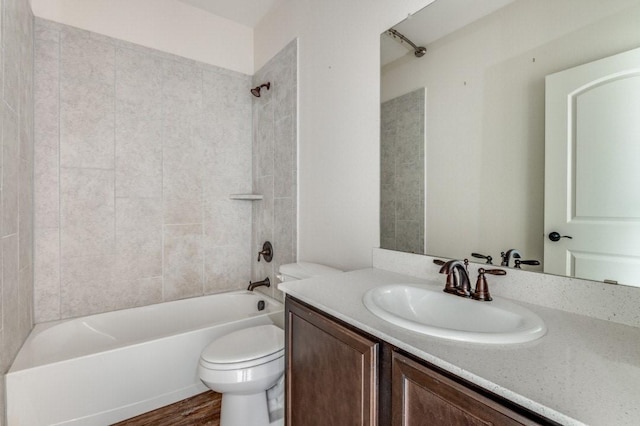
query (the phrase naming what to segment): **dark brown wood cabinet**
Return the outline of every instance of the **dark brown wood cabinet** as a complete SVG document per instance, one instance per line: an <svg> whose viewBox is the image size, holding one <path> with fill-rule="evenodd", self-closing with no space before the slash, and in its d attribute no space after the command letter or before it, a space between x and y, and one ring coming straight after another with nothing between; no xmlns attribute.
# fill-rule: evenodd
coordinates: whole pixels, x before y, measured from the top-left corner
<svg viewBox="0 0 640 426"><path fill-rule="evenodd" d="M378 354L380 343L369 339L339 323L288 298L286 304L286 425L293 426L364 425L378 425Z"/></svg>
<svg viewBox="0 0 640 426"><path fill-rule="evenodd" d="M467 425L471 426L494 425L537 425L541 424L457 382L418 362L394 351L392 365L392 425L397 426L446 425Z"/></svg>
<svg viewBox="0 0 640 426"><path fill-rule="evenodd" d="M538 425L555 424L525 409L473 385L466 383L454 376L400 351L395 347L325 314L288 296L285 304L286 318L286 426L391 425L395 426L520 425Z"/></svg>

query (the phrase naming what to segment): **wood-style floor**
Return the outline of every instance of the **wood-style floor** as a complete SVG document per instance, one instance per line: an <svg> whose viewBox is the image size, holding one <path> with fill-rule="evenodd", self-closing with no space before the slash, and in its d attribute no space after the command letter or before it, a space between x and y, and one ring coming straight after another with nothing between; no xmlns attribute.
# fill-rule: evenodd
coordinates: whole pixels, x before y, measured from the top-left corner
<svg viewBox="0 0 640 426"><path fill-rule="evenodd" d="M212 391L208 391L203 393L167 406L158 409L121 422L115 424L114 426L220 426L220 418L221 394Z"/></svg>

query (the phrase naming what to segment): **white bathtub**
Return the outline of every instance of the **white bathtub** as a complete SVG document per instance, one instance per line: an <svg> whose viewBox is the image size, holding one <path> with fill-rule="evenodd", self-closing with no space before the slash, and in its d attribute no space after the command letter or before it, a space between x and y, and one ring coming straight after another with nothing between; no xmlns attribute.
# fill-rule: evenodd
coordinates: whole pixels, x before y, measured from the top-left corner
<svg viewBox="0 0 640 426"><path fill-rule="evenodd" d="M275 323L283 327L283 307L281 303L257 293L242 291L207 296L112 312L51 323L39 324L35 326L6 376L6 397L8 425L103 425L117 422L208 390L200 381L197 374L198 359L203 348L221 334L249 326ZM266 308L259 312L257 306L260 299L266 302Z"/></svg>

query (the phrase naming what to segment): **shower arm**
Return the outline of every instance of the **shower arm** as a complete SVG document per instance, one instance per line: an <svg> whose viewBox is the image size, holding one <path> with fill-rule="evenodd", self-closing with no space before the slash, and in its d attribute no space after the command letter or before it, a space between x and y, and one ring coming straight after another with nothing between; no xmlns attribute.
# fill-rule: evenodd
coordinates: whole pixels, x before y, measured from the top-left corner
<svg viewBox="0 0 640 426"><path fill-rule="evenodd" d="M387 33L394 38L400 38L401 42L406 42L413 48L415 57L422 57L426 51L426 47L418 46L401 33L396 30L392 28L388 30L387 29Z"/></svg>

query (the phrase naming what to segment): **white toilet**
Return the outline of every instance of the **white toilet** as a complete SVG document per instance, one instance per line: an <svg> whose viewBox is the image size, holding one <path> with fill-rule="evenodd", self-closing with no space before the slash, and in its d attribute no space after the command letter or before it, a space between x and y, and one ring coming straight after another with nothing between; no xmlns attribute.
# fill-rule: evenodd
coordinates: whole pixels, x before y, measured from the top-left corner
<svg viewBox="0 0 640 426"><path fill-rule="evenodd" d="M198 371L200 379L207 387L222 394L220 426L273 426L282 424L282 409L279 418L270 420L270 412L266 391L273 387L270 397L270 402L283 403L283 385L280 379L284 372L284 331L272 324L251 327L235 331L217 338L206 347L201 354ZM342 272L336 269L313 263L300 262L296 264L281 265L278 277L282 281L289 281ZM279 395L273 395L275 389Z"/></svg>

